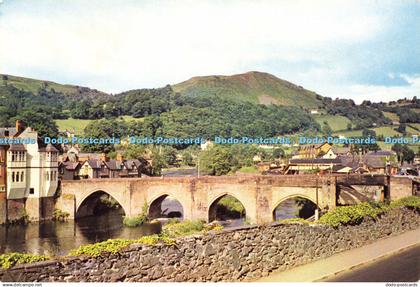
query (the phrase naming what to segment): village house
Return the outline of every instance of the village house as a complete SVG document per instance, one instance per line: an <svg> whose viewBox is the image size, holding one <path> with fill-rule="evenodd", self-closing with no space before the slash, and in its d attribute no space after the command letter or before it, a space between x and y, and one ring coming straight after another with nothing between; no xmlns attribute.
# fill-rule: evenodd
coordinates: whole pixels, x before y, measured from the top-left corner
<svg viewBox="0 0 420 287"><path fill-rule="evenodd" d="M42 140L38 137L38 133L30 127L25 128L24 123L17 120L14 128L0 128L0 138L7 139L13 139L14 143L0 145L0 192L6 194L6 199L10 200L9 206L16 206L24 209L27 206L32 206L29 215L31 219L36 220L40 218L42 210L39 208L41 198L52 198L57 190L58 184L58 150L50 144L45 145ZM22 209L16 208L21 213Z"/></svg>

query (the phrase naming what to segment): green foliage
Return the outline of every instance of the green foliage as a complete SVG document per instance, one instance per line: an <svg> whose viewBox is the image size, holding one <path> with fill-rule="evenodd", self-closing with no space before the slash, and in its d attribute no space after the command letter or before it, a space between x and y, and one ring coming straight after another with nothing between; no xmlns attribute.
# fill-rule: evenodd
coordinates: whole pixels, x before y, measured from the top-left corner
<svg viewBox="0 0 420 287"><path fill-rule="evenodd" d="M319 222L329 225L333 227L337 227L340 225L356 225L361 223L365 217L370 217L376 219L378 215L385 211L381 208L376 207L369 203L364 202L357 205L351 206L342 206L338 207L322 216L319 220Z"/></svg>
<svg viewBox="0 0 420 287"><path fill-rule="evenodd" d="M236 212L242 215L245 213L245 209L241 202L234 197L229 195L227 195L223 197L218 201L218 205L224 206L228 211L232 212Z"/></svg>
<svg viewBox="0 0 420 287"><path fill-rule="evenodd" d="M68 212L65 212L59 209L54 209L53 214L53 220L56 221L66 221L67 219L70 215Z"/></svg>
<svg viewBox="0 0 420 287"><path fill-rule="evenodd" d="M44 261L50 259L48 256L37 255L18 253L7 253L5 254L1 254L0 257L0 267L4 269L6 269L10 268L19 264L33 263L35 262Z"/></svg>
<svg viewBox="0 0 420 287"><path fill-rule="evenodd" d="M128 227L136 227L142 225L148 221L149 220L148 215L148 206L147 202L143 205L141 214L138 215L133 217L124 216L123 220L123 224Z"/></svg>
<svg viewBox="0 0 420 287"><path fill-rule="evenodd" d="M162 235L170 238L174 238L182 236L193 235L191 234L206 232L212 230L219 230L223 228L222 226L213 224L205 224L205 222L201 220L184 220L186 221L178 222L174 221L170 222L163 226Z"/></svg>
<svg viewBox="0 0 420 287"><path fill-rule="evenodd" d="M418 210L420 210L420 197L418 196L408 196L410 197L405 197L397 200L390 203L390 207L393 208L402 207L406 207Z"/></svg>
<svg viewBox="0 0 420 287"><path fill-rule="evenodd" d="M233 166L233 158L227 147L216 145L206 150L200 155L200 170L208 174L213 175L218 175L216 176L228 174L231 170Z"/></svg>

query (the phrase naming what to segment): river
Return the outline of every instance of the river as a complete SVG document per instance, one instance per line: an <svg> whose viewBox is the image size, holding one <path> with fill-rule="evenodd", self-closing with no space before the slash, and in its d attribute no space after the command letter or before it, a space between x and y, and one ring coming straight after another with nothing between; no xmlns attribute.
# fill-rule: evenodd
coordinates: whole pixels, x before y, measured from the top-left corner
<svg viewBox="0 0 420 287"><path fill-rule="evenodd" d="M50 222L32 223L25 225L20 225L0 226L0 253L17 252L38 254L65 255L71 250L85 244L93 243L106 240L110 238L120 238L135 239L145 235L159 233L161 229L160 223L152 224L146 224L139 227L131 228L123 226L121 214L117 210L113 210L99 216L92 216L79 219L77 221L71 220L64 222Z"/></svg>
<svg viewBox="0 0 420 287"><path fill-rule="evenodd" d="M0 253L16 252L37 254L54 255L66 255L70 250L85 244L93 243L103 241L112 238L117 238L136 239L145 235L156 234L161 231L161 225L159 222L146 224L138 227L125 227L122 223L122 217L121 210L114 209L106 212L100 215L91 216L65 222L48 222L32 223L25 225L20 225L0 226ZM275 215L277 219L282 219L296 217L298 207L293 200L288 200L283 203L280 208L276 210ZM161 208L167 212L174 211L178 211L182 212L182 206L175 200L168 198L163 201ZM244 225L245 218L240 218L219 222L226 227L234 227Z"/></svg>

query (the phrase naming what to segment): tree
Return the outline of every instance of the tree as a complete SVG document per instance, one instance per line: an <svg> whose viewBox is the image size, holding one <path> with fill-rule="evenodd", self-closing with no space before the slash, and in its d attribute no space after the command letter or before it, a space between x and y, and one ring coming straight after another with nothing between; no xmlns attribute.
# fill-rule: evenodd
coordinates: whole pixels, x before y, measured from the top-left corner
<svg viewBox="0 0 420 287"><path fill-rule="evenodd" d="M365 128L364 130L363 128L362 136L366 138L370 137L371 138L377 137L376 136L376 132L374 130L370 130Z"/></svg>
<svg viewBox="0 0 420 287"><path fill-rule="evenodd" d="M411 150L408 146L404 145L403 147L402 156L402 162L405 161L409 163L413 162L414 158L415 158L415 154L413 150Z"/></svg>
<svg viewBox="0 0 420 287"><path fill-rule="evenodd" d="M58 128L54 121L49 114L47 114L40 110L36 111L22 110L24 111L19 112L17 116L12 120L20 120L24 122L26 126L31 127L36 131L41 138L48 137L58 137Z"/></svg>
<svg viewBox="0 0 420 287"><path fill-rule="evenodd" d="M273 157L274 159L278 159L282 158L285 154L284 150L281 148L275 148L273 151Z"/></svg>
<svg viewBox="0 0 420 287"><path fill-rule="evenodd" d="M395 152L397 155L397 157L398 161L402 161L403 147L402 145L397 143L398 144L394 144L391 148L391 150Z"/></svg>
<svg viewBox="0 0 420 287"><path fill-rule="evenodd" d="M168 166L175 165L177 161L177 150L171 146L165 146L162 148L162 152L161 155L164 162L165 162L165 166Z"/></svg>
<svg viewBox="0 0 420 287"><path fill-rule="evenodd" d="M404 123L400 123L398 128L397 129L398 132L404 135L406 135L406 124Z"/></svg>
<svg viewBox="0 0 420 287"><path fill-rule="evenodd" d="M193 156L192 156L191 152L187 151L184 151L182 154L182 164L188 166L193 166L194 164L193 160Z"/></svg>
<svg viewBox="0 0 420 287"><path fill-rule="evenodd" d="M230 172L232 168L232 156L228 148L216 145L211 148L203 152L200 156L200 164L199 168L204 172L210 175L218 175L216 176L224 175Z"/></svg>

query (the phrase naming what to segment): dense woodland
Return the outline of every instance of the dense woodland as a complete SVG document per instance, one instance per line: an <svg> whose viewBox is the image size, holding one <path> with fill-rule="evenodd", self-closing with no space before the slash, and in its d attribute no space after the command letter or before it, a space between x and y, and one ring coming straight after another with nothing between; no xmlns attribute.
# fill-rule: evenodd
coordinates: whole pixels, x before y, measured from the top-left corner
<svg viewBox="0 0 420 287"><path fill-rule="evenodd" d="M249 102L234 101L218 96L207 97L203 96L187 96L174 92L170 85L157 89L142 89L125 92L120 94L92 96L91 90L80 88L77 94L70 95L57 92L46 83L40 87L36 93L21 90L10 84L0 86L0 126L11 126L17 118L36 128L42 136L57 136L58 132L54 119L63 119L71 117L77 119L90 119L95 120L86 127L84 136L101 137L117 136L122 137L132 135L140 136L195 137L211 138L215 136L232 137L267 137L304 132L316 133L323 130L304 108L273 105L262 105ZM351 120L354 129L364 129L393 123L383 115L382 111L393 112L400 116L401 123L420 123L420 114L412 109L420 107L420 102L417 98L393 103L373 103L366 101L357 106L352 100L330 98L318 96L323 104L323 110L329 114L345 116ZM135 118L142 118L142 121L122 121L119 116L131 116Z"/></svg>

